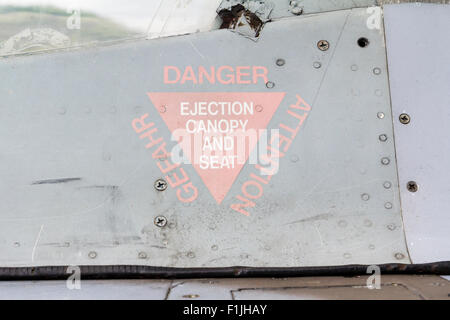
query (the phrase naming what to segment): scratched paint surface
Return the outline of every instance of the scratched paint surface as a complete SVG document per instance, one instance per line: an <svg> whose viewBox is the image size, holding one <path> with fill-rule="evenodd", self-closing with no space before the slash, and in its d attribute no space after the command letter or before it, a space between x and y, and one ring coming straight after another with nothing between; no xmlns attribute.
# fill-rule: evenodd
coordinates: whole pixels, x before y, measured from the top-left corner
<svg viewBox="0 0 450 320"><path fill-rule="evenodd" d="M0 59L0 71L4 76L0 83L0 125L1 147L0 190L4 200L0 202L0 266L115 264L139 264L174 267L261 266L309 266L365 263L410 262L405 247L399 200L383 32L366 26L369 15L364 8L326 13L314 16L289 18L267 24L257 42L226 30L66 52ZM280 124L297 125L287 112L299 93L311 106L311 110L284 157L280 159L279 172L266 184L260 181L263 191L245 216L232 208L242 193L242 186L258 173L253 165L244 165L221 204L217 203L193 167L189 165L181 166L198 190L197 200L181 204L173 187L160 192L154 189L154 181L163 176L149 150L130 125L133 120L145 114L155 123L156 135L171 145L170 131L148 97L147 92L183 92L285 92L286 96L269 122L267 129L280 128ZM164 65L189 66L254 65L268 67L268 78L275 86L269 89L261 82L245 85L204 84L200 87L189 83L168 85L162 82ZM322 39L329 40L330 50L318 51L317 42ZM154 225L156 216L166 216L167 224L162 228ZM357 45L358 37L367 37L371 43L365 49ZM281 67L275 63L280 57L286 61ZM388 141L379 141L380 134L385 134Z"/></svg>

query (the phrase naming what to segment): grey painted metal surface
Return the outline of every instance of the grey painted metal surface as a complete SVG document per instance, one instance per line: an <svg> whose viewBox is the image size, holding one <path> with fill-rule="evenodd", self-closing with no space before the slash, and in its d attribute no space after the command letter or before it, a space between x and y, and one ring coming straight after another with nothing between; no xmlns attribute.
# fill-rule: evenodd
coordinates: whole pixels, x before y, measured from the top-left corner
<svg viewBox="0 0 450 320"><path fill-rule="evenodd" d="M399 198L383 31L367 28L368 14L364 8L280 20L267 24L257 43L227 30L67 52L0 59L0 97L0 126L1 138L0 189L4 199L0 204L0 266L135 264L176 267L251 266L299 266L409 262L404 239ZM286 112L299 93L313 107L285 157L280 159L280 171L274 175L248 217L229 208L255 169L250 165L244 166L223 202L218 205L191 165L182 165L191 180L198 188L199 197L189 205L179 203L173 187L161 192L154 190L154 181L162 175L145 144L131 127L132 120L147 113L158 129L157 134L171 145L169 131L146 93L166 91L286 92L286 96L267 127L272 130L289 120ZM262 83L245 85L163 85L163 65L187 66L254 65L267 67L269 79L276 87L269 89ZM169 222L161 228L154 225L156 216L165 216ZM317 48L318 40L329 40L330 50L322 51ZM368 37L370 45L362 49L356 44L359 37ZM285 66L276 65L276 59L285 59ZM381 141L379 136L385 134L388 141Z"/></svg>
<svg viewBox="0 0 450 320"><path fill-rule="evenodd" d="M117 299L124 300L164 300L171 284L170 281L150 280L116 280L112 281L104 280L97 280L93 281L82 281L76 289L71 283L68 287L66 281L36 281L0 282L0 300L47 300L51 299L66 300L113 300Z"/></svg>
<svg viewBox="0 0 450 320"><path fill-rule="evenodd" d="M438 276L408 275L382 275L380 281L380 289L368 289L366 276L356 277L308 277L275 279L271 278L221 279L187 280L183 281L157 280L139 280L135 281L101 280L94 281L82 280L78 289L68 289L65 281L40 281L0 282L0 300L13 299L31 299L35 300L52 299L112 299L185 300L189 301L202 300L215 300L264 299L389 299L449 299L448 294L450 282Z"/></svg>
<svg viewBox="0 0 450 320"><path fill-rule="evenodd" d="M376 0L342 0L340 1L326 0L266 0L262 1L252 0L223 0L217 10L218 12L222 9L228 9L237 4L241 4L252 11L256 12L264 22L268 16L272 19L277 19L286 17L290 17L302 14L309 14L355 8L368 7L376 5Z"/></svg>
<svg viewBox="0 0 450 320"><path fill-rule="evenodd" d="M450 260L450 190L448 168L450 161L450 129L448 125L450 118L449 108L450 102L450 5L441 5L411 4L385 6L385 19L392 102L403 214L409 252L414 263L424 263L433 261ZM410 124L400 124L399 117L403 112L410 116ZM408 191L407 183L414 180L418 186L417 192Z"/></svg>
<svg viewBox="0 0 450 320"><path fill-rule="evenodd" d="M297 7L303 8L301 14L311 14L339 10L354 8L359 8L375 6L376 4L376 0L339 0L341 1L325 0L320 1L314 0L271 0L274 4L274 8L271 17L275 19L294 16L299 13L294 9Z"/></svg>

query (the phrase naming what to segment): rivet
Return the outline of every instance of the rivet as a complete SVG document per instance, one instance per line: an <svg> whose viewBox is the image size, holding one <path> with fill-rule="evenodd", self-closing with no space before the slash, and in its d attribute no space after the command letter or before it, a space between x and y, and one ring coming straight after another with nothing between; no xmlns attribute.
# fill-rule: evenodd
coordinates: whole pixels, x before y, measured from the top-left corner
<svg viewBox="0 0 450 320"><path fill-rule="evenodd" d="M195 253L191 251L192 252L188 252L187 255L188 257L192 259L193 258L195 258Z"/></svg>
<svg viewBox="0 0 450 320"><path fill-rule="evenodd" d="M352 255L349 253L344 253L344 258L348 259L351 258Z"/></svg>
<svg viewBox="0 0 450 320"><path fill-rule="evenodd" d="M263 107L261 105L257 105L256 104L255 109L257 112L262 112L263 111Z"/></svg>
<svg viewBox="0 0 450 320"><path fill-rule="evenodd" d="M397 260L401 260L405 258L404 254L400 253L396 253L395 256L395 257Z"/></svg>
<svg viewBox="0 0 450 320"><path fill-rule="evenodd" d="M409 181L407 184L407 190L411 192L413 192L413 193L418 191L418 186L416 182L414 181Z"/></svg>
<svg viewBox="0 0 450 320"><path fill-rule="evenodd" d="M369 244L369 249L372 250L376 249L375 248L375 245L371 244L370 246Z"/></svg>
<svg viewBox="0 0 450 320"><path fill-rule="evenodd" d="M20 242L15 242L14 245L16 247L20 247Z"/></svg>
<svg viewBox="0 0 450 320"><path fill-rule="evenodd" d="M291 155L290 158L291 162L295 163L299 161L299 156L294 154L295 155Z"/></svg>
<svg viewBox="0 0 450 320"><path fill-rule="evenodd" d="M409 124L411 119L409 115L405 113L401 113L399 117L399 121L403 124Z"/></svg>
<svg viewBox="0 0 450 320"><path fill-rule="evenodd" d="M346 227L347 226L347 222L344 220L340 220L338 223L339 226L342 227Z"/></svg>
<svg viewBox="0 0 450 320"><path fill-rule="evenodd" d="M389 139L388 138L386 134L380 134L379 136L379 140L383 142L385 142Z"/></svg>
<svg viewBox="0 0 450 320"><path fill-rule="evenodd" d="M138 257L140 259L146 259L147 258L147 254L144 252L139 252Z"/></svg>
<svg viewBox="0 0 450 320"><path fill-rule="evenodd" d="M392 203L388 202L386 202L384 206L385 206L386 209L392 209L393 206Z"/></svg>
<svg viewBox="0 0 450 320"><path fill-rule="evenodd" d="M168 185L166 181L162 179L157 179L154 184L155 189L159 191L163 191L166 190Z"/></svg>
<svg viewBox="0 0 450 320"><path fill-rule="evenodd" d="M278 66L282 66L285 65L285 60L283 59L277 59L276 62L277 67Z"/></svg>
<svg viewBox="0 0 450 320"><path fill-rule="evenodd" d="M393 224L389 224L387 227L388 229L392 231L396 229L396 226Z"/></svg>
<svg viewBox="0 0 450 320"><path fill-rule="evenodd" d="M274 82L270 81L269 80L266 84L266 87L270 89L274 88L275 84Z"/></svg>
<svg viewBox="0 0 450 320"><path fill-rule="evenodd" d="M361 199L364 201L368 201L370 197L369 194L365 193L361 195Z"/></svg>
<svg viewBox="0 0 450 320"><path fill-rule="evenodd" d="M390 189L392 185L391 182L387 181L383 183L383 187L386 189Z"/></svg>
<svg viewBox="0 0 450 320"><path fill-rule="evenodd" d="M376 75L382 74L381 73L381 69L377 67L373 69L373 73Z"/></svg>
<svg viewBox="0 0 450 320"><path fill-rule="evenodd" d="M386 157L384 157L381 159L381 163L384 165L388 165L390 163L390 159Z"/></svg>
<svg viewBox="0 0 450 320"><path fill-rule="evenodd" d="M161 106L159 110L160 110L160 113L165 113L167 111L166 106L162 105L164 106Z"/></svg>
<svg viewBox="0 0 450 320"><path fill-rule="evenodd" d="M90 253L89 251L88 257L92 259L95 259L97 257L97 253L95 251L91 251Z"/></svg>
<svg viewBox="0 0 450 320"><path fill-rule="evenodd" d="M353 71L357 71L358 70L358 66L354 64L352 65L351 66L351 70Z"/></svg>
<svg viewBox="0 0 450 320"><path fill-rule="evenodd" d="M316 62L313 63L313 67L317 69L321 68L322 64L321 63L316 61Z"/></svg>
<svg viewBox="0 0 450 320"><path fill-rule="evenodd" d="M325 40L320 40L319 42L318 40L317 47L320 48L318 49L322 51L326 51L328 50L330 45L329 46L329 42Z"/></svg>
<svg viewBox="0 0 450 320"><path fill-rule="evenodd" d="M166 226L167 222L167 219L163 216L157 216L156 218L155 216L154 222L155 226L159 227L163 227Z"/></svg>
<svg viewBox="0 0 450 320"><path fill-rule="evenodd" d="M378 111L377 116L379 119L383 119L385 116L383 112L379 112Z"/></svg>
<svg viewBox="0 0 450 320"><path fill-rule="evenodd" d="M210 248L214 251L217 251L218 250L218 246L216 245L214 245Z"/></svg>

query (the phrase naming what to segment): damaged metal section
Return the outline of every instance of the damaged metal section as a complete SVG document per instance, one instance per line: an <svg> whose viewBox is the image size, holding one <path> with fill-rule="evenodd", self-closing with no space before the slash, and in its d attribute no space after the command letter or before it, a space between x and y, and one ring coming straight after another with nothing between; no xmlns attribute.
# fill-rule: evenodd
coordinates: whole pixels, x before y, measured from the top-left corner
<svg viewBox="0 0 450 320"><path fill-rule="evenodd" d="M274 4L270 2L247 0L236 0L232 1L224 0L217 10L218 16L222 19L222 23L219 29L230 29L235 31L242 35L254 38L258 37L265 22L269 21L270 15L274 7Z"/></svg>
<svg viewBox="0 0 450 320"><path fill-rule="evenodd" d="M291 0L289 4L289 11L294 15L301 15L303 12L303 7L301 6L299 1L297 1Z"/></svg>

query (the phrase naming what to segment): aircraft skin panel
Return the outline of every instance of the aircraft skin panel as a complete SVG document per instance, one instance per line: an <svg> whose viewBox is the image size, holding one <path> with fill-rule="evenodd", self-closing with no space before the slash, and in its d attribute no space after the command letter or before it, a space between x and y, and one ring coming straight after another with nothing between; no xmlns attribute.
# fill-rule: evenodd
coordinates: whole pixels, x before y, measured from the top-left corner
<svg viewBox="0 0 450 320"><path fill-rule="evenodd" d="M366 22L373 15L364 8L282 19L266 24L257 42L227 29L162 39L130 41L122 44L27 56L11 57L0 60L0 71L3 75L0 85L0 132L3 137L1 150L0 189L4 199L0 204L0 267L16 267L57 265L142 265L166 267L223 267L241 265L256 267L289 267L395 263L410 263L403 229L394 143L383 27L369 29ZM180 202L181 185L158 191L154 185L158 178L168 179L157 164L167 165L165 157L155 160L152 156L161 142L147 149L149 139L133 128L134 121L148 114L146 121L154 122L154 135L172 148L170 121L163 120L165 111L172 112L171 101L186 92L256 94L269 97L261 103L259 124L267 121L266 129L286 130L286 126L298 129L284 155L279 158L279 170L268 180L255 165L248 162L240 168L234 181L225 175L211 175L206 182L199 170L188 164L180 166L199 193L192 202ZM164 83L164 66L186 67L213 66L261 66L266 68L268 81L242 84L204 83ZM247 195L255 204L240 211L232 206L240 201L238 196ZM168 104L156 104L147 93L167 93ZM270 104L277 92L284 95L278 107ZM360 37L369 38L369 46L362 48L357 42ZM302 111L295 107L299 95L304 102ZM320 47L319 40L328 40L329 48ZM221 184L232 181L228 190ZM175 179L173 170L168 177Z"/></svg>
<svg viewBox="0 0 450 320"><path fill-rule="evenodd" d="M450 103L449 85L450 81L450 7L446 5L414 4L386 5L384 10L389 68L389 76L392 94L392 104L403 216L409 252L414 263L424 263L450 260L450 247L449 242L450 218L448 213L450 209L450 191L447 165L450 161L449 123L450 117L448 110ZM403 113L411 118L407 124L400 123L399 118Z"/></svg>

